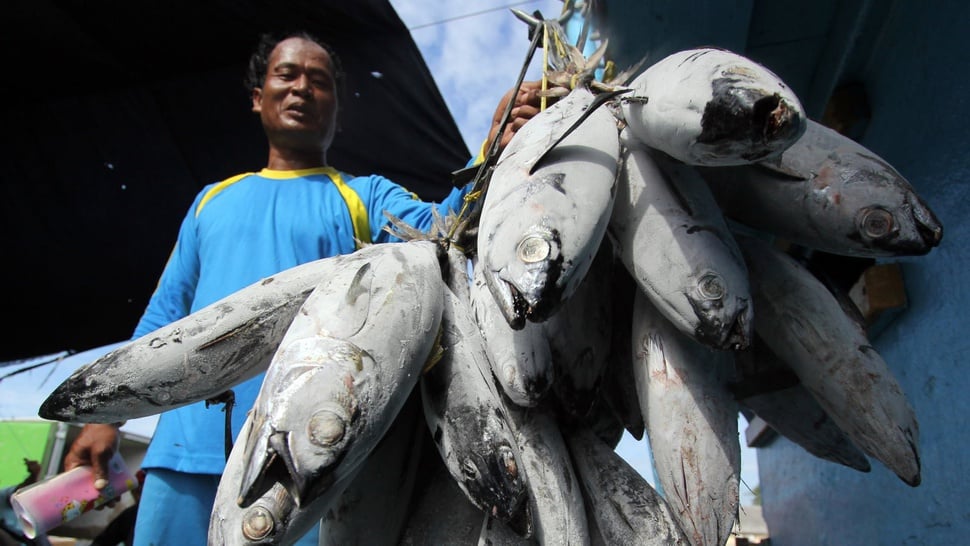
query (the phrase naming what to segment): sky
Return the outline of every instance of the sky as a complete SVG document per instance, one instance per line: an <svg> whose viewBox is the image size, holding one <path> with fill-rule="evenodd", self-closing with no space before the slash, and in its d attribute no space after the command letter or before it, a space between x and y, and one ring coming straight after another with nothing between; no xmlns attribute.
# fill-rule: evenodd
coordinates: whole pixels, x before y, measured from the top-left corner
<svg viewBox="0 0 970 546"><path fill-rule="evenodd" d="M508 11L512 6L528 13L540 10L544 17L551 18L560 14L563 5L557 0L539 0L512 2L497 0L481 0L474 2L442 2L438 0L391 0L391 4L409 29L429 68L470 152L476 153L484 140L499 98L513 86L525 61L529 43L526 26ZM0 419L37 418L37 409L50 392L79 366L92 361L112 347L108 346L69 357L56 364L0 381ZM627 433L616 451L650 482L654 483L647 442L637 441ZM751 490L759 483L755 450L746 447L744 440L745 420L739 417L742 452L741 490L742 504L751 504ZM124 430L150 437L157 420L157 415L129 421ZM540 55L536 54L526 79L538 79L540 72ZM1 375L17 367L0 368Z"/></svg>

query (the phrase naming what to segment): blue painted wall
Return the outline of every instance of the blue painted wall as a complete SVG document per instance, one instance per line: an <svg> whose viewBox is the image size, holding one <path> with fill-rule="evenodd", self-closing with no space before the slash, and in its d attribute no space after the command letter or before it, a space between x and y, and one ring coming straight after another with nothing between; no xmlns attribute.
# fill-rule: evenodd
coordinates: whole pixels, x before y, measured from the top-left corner
<svg viewBox="0 0 970 546"><path fill-rule="evenodd" d="M970 26L970 4L961 1L931 2L895 2L865 72L865 84L871 99L872 119L862 142L905 175L942 221L945 230L942 245L926 256L895 260L902 264L909 308L873 341L896 375L920 419L922 484L912 489L875 460L871 473L863 474L812 457L790 442L780 440L757 452L765 513L774 546L809 544L884 545L957 545L970 540L970 427L970 375L964 366L970 343L970 250L967 236L970 201L970 52L964 37Z"/></svg>
<svg viewBox="0 0 970 546"><path fill-rule="evenodd" d="M962 365L970 347L970 241L967 236L970 201L970 50L963 36L970 30L970 4L964 0L912 1L851 0L818 3L799 0L682 1L675 4L659 0L609 0L605 25L615 57L624 68L649 51L653 62L675 50L702 45L716 45L744 53L772 68L806 100L815 75L804 63L812 46L840 50L839 42L824 42L830 29L854 24L845 17L860 8L873 16L857 22L855 42L842 37L846 46L872 52L870 56L850 58L851 69L861 73L871 101L872 117L862 142L905 175L945 225L942 245L925 256L892 260L902 265L909 307L873 341L906 393L917 414L921 431L922 485L912 489L874 459L871 473L862 473L815 458L783 438L757 451L764 514L775 546L812 545L956 545L970 542L970 427L970 375Z"/></svg>

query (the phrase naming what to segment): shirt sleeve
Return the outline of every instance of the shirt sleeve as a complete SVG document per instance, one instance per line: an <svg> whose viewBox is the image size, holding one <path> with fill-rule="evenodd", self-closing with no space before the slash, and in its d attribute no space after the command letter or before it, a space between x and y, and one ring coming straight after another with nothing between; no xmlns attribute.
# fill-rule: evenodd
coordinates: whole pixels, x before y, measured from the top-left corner
<svg viewBox="0 0 970 546"><path fill-rule="evenodd" d="M200 200L208 188L206 188L196 198L182 222L175 245L158 282L157 286L133 334L133 339L140 337L188 315L194 298L199 278L200 264L198 248L197 225L195 213Z"/></svg>
<svg viewBox="0 0 970 546"><path fill-rule="evenodd" d="M471 189L471 184L454 189L439 203L423 201L400 185L380 176L371 176L370 198L367 203L368 213L372 234L372 240L379 243L400 241L400 239L390 234L383 228L390 223L385 211L400 219L410 226L426 233L431 229L434 217L431 209L436 209L440 217L445 217L448 213L457 214L462 210L464 199Z"/></svg>

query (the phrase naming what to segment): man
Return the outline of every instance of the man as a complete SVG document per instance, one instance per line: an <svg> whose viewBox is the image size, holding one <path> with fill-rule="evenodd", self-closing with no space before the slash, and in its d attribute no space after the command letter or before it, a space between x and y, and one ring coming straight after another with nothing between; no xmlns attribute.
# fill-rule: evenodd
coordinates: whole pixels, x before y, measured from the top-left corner
<svg viewBox="0 0 970 546"><path fill-rule="evenodd" d="M147 308L133 334L138 338L267 276L312 260L355 251L355 238L373 242L397 240L383 230L386 210L418 229L430 228L433 208L458 211L469 188L455 189L440 205L422 202L402 187L378 175L356 177L327 166L327 152L334 136L339 100L337 91L342 77L338 59L325 43L301 32L278 41L264 36L251 59L247 81L252 93L252 111L259 115L269 144L268 165L258 173L245 173L205 187L197 196L181 225L177 242ZM142 467L148 469L136 522L135 541L136 545L203 545L216 490L225 463L223 439L224 415L199 403L162 414ZM66 470L81 464L93 464L96 477L106 478L106 461L118 447L117 425L86 425L64 459ZM502 146L537 111L537 85L534 81L518 91L505 94L497 109L490 138L496 135L501 112L508 100L516 100L513 119L500 139ZM237 436L262 382L262 375L233 388L238 408L232 415L233 437ZM299 543L317 544L315 530Z"/></svg>

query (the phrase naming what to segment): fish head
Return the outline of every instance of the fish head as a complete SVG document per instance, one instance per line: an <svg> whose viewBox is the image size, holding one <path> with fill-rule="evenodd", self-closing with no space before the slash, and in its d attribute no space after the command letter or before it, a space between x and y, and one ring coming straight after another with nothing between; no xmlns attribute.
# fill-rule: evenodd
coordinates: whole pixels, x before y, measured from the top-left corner
<svg viewBox="0 0 970 546"><path fill-rule="evenodd" d="M527 494L525 483L518 469L518 465L511 446L507 444L502 444L487 451L481 452L466 451L461 460L461 484L469 493L470 497L481 502L480 508L501 521L508 522L515 517Z"/></svg>
<svg viewBox="0 0 970 546"><path fill-rule="evenodd" d="M732 290L725 278L714 271L705 271L694 278L693 289L686 294L687 298L699 321L694 336L698 341L717 349L743 349L750 343L753 325L753 309L749 297L736 294L748 294L747 290Z"/></svg>
<svg viewBox="0 0 970 546"><path fill-rule="evenodd" d="M329 489L335 480L334 472L352 446L360 411L357 399L353 394L353 380L349 376L340 381L331 371L338 366L334 360L345 360L356 366L366 366L362 359L371 358L350 343L331 344L329 354L323 354L321 363L292 365L284 373L267 376L263 389L273 389L265 399L262 389L253 416L254 424L246 445L246 468L241 481L239 497L241 505L246 505L263 494L273 483L281 483L293 497L298 506L306 505Z"/></svg>
<svg viewBox="0 0 970 546"><path fill-rule="evenodd" d="M513 247L504 249L506 259L490 259L488 263L500 265L498 270L485 270L486 283L505 319L512 328L518 330L523 329L526 319L539 322L552 315L561 303L562 288L559 284L563 271L562 242L558 231L541 226L533 226L516 238Z"/></svg>
<svg viewBox="0 0 970 546"><path fill-rule="evenodd" d="M188 379L181 368L173 369L171 374L156 376L155 381L145 381L140 377L124 373L126 369L134 368L131 352L125 347L106 354L94 361L79 368L49 394L39 408L38 415L45 419L69 422L93 422L98 423L127 420L159 413L205 399L203 395L198 395L198 391L191 391L186 386Z"/></svg>
<svg viewBox="0 0 970 546"><path fill-rule="evenodd" d="M941 223L904 177L880 158L855 150L845 152L837 151L830 155L829 160L819 171L816 182L817 186L838 188L830 198L838 204L855 211L852 231L847 236L877 255L893 256L926 254L941 242L943 231Z"/></svg>
<svg viewBox="0 0 970 546"><path fill-rule="evenodd" d="M729 63L711 83L711 99L705 104L701 122L702 130L697 139L698 148L708 164L714 164L726 157L739 157L746 161L754 162L780 154L804 134L807 127L807 118L798 97L772 73L760 65L745 63Z"/></svg>
<svg viewBox="0 0 970 546"><path fill-rule="evenodd" d="M210 520L208 535L208 544L215 546L247 546L261 544L278 544L282 536L287 534L288 514L294 509L293 500L282 486L278 484L249 506L241 507L232 503L218 502L214 504L212 516Z"/></svg>
<svg viewBox="0 0 970 546"><path fill-rule="evenodd" d="M512 435L504 418L492 411L478 407L466 406L454 409L451 419L462 424L453 428L454 433L445 445L439 447L451 452L458 462L457 469L449 468L458 484L470 500L483 511L504 522L514 520L528 494L525 479L509 439Z"/></svg>

